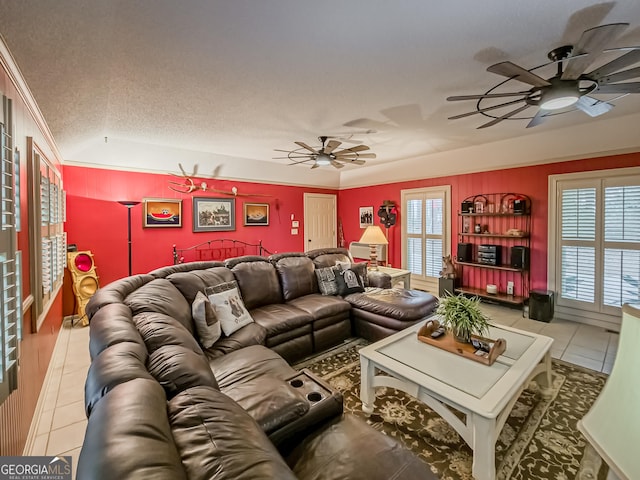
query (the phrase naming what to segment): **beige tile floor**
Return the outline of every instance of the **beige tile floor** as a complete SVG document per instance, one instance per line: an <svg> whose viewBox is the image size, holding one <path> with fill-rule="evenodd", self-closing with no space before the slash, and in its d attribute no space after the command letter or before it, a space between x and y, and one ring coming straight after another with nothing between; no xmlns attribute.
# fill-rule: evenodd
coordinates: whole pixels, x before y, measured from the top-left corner
<svg viewBox="0 0 640 480"><path fill-rule="evenodd" d="M24 455L72 455L75 472L87 422L84 410L84 384L90 361L88 350L89 328L78 325L72 326L68 319L61 329L31 427L31 434L24 451ZM617 350L618 334L608 332L601 328L555 319L549 323L540 322L523 317L522 311L494 305L483 304L483 308L496 323L550 336L555 339L552 349L552 357L605 373L610 373Z"/></svg>

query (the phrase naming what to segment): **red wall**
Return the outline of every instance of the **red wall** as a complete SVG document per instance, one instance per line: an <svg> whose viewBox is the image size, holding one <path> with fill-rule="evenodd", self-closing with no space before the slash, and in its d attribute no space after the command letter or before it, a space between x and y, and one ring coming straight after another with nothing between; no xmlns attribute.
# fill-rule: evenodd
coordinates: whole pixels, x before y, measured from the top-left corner
<svg viewBox="0 0 640 480"><path fill-rule="evenodd" d="M182 199L182 228L143 228L142 204L132 208L132 274L143 273L173 263L172 247L175 243L179 249L217 238L226 238L255 243L261 240L265 248L273 252L302 251L304 246L303 237L304 193L338 193L333 190L244 182L204 179L208 184L219 190L230 191L235 185L240 193L250 193L272 195L268 197L235 197L236 219L236 230L224 232L192 232L192 196L232 198L206 191L199 194L181 194L168 189L169 181L176 181L175 177L168 175L120 171L71 166L64 166L64 186L67 193L67 219L65 227L69 244L76 244L79 250L90 250L94 254L100 283L104 285L114 280L128 275L127 222L127 208L116 202L123 199L140 201L144 198L173 198ZM270 203L270 224L266 226L243 226L243 204L245 203ZM291 235L291 213L300 222L299 235Z"/></svg>
<svg viewBox="0 0 640 480"><path fill-rule="evenodd" d="M350 189L340 191L338 198L338 214L343 223L345 244L359 239L363 232L359 227L359 207L374 206L374 214L385 200L393 200L400 207L401 190L415 188L447 185L451 185L452 207L452 228L451 251L455 253L455 246L458 242L458 213L462 200L469 196L482 193L514 192L528 195L532 201L531 274L531 289L546 289L547 275L548 175L636 166L640 166L640 153L629 154L588 159L478 173L418 180ZM397 225L389 229L389 262L396 267L401 267L401 229L402 207L398 209ZM381 223L375 215L375 224Z"/></svg>

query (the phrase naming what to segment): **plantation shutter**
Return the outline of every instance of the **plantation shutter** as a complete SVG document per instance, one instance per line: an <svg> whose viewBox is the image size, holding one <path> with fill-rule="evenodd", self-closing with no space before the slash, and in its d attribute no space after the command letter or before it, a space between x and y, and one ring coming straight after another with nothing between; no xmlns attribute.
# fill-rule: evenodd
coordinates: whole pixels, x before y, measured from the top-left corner
<svg viewBox="0 0 640 480"><path fill-rule="evenodd" d="M604 265L603 288L603 302L605 306L619 307L625 303L636 303L640 301L640 185L605 186L604 193Z"/></svg>
<svg viewBox="0 0 640 480"><path fill-rule="evenodd" d="M615 315L619 314L622 304L640 302L640 176L631 176L586 180L571 180L559 183L560 290L557 304L591 311Z"/></svg>
<svg viewBox="0 0 640 480"><path fill-rule="evenodd" d="M403 264L405 268L411 271L413 278L421 288L430 288L436 284L439 273L442 269L442 258L445 250L447 230L446 217L445 213L448 190L445 186L403 191L402 196L405 215L403 221ZM420 281L425 282L421 286Z"/></svg>

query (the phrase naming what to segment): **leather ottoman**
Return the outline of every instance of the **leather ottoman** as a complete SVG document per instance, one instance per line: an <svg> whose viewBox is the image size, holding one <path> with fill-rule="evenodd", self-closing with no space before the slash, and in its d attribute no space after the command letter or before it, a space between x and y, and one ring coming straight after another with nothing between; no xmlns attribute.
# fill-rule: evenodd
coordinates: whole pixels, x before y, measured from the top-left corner
<svg viewBox="0 0 640 480"><path fill-rule="evenodd" d="M352 306L352 316L355 335L373 342L381 339L410 326L433 315L438 305L438 298L428 293L416 290L408 290L400 288L386 289L374 288L362 293L355 293L344 297Z"/></svg>

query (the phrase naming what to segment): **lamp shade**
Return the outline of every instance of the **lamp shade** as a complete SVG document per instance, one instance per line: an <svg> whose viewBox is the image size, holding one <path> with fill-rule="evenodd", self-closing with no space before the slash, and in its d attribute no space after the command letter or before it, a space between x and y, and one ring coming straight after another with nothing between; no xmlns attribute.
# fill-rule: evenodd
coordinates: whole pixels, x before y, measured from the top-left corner
<svg viewBox="0 0 640 480"><path fill-rule="evenodd" d="M640 371L640 305L633 306L625 304L622 309L622 321L617 355L611 373L603 389L590 410L578 424L579 429L618 478L630 480L640 478L640 455L638 455L638 446L640 442L640 381L638 375Z"/></svg>
<svg viewBox="0 0 640 480"><path fill-rule="evenodd" d="M377 244L387 245L388 242L384 234L379 226L373 225L375 226L368 226L359 241L361 243L365 243L371 245L379 245Z"/></svg>

